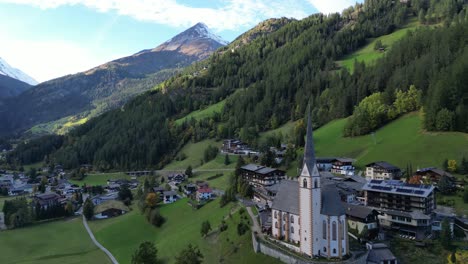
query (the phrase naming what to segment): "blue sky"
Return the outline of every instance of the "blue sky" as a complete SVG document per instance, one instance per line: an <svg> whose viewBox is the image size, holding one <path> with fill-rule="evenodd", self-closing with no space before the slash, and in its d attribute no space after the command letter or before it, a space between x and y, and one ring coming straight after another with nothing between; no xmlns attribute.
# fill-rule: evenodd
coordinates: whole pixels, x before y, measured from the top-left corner
<svg viewBox="0 0 468 264"><path fill-rule="evenodd" d="M203 22L224 39L230 41L262 20L272 17L292 17L300 19L317 12L329 13L339 11L353 4L355 0L210 0L201 1L181 0L0 0L0 56L13 66L22 70L37 80L42 81L86 70L117 58L130 55L144 49L155 47L180 32L198 22Z"/></svg>

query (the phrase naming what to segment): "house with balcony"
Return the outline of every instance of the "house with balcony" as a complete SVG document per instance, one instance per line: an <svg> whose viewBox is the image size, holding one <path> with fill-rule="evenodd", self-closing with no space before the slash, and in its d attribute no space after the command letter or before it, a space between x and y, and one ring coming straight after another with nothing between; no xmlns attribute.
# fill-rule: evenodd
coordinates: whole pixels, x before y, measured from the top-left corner
<svg viewBox="0 0 468 264"><path fill-rule="evenodd" d="M335 158L332 162L332 167L330 171L333 173L337 174L346 175L353 175L355 170L355 167L353 166L354 160L349 158Z"/></svg>
<svg viewBox="0 0 468 264"><path fill-rule="evenodd" d="M418 239L425 239L431 232L431 225L433 217L433 213L436 207L434 186L430 185L410 184L394 180L372 180L363 186L365 205L376 209L380 213L379 218L379 223L381 227L395 231L403 235Z"/></svg>
<svg viewBox="0 0 468 264"><path fill-rule="evenodd" d="M401 169L387 162L383 161L377 161L379 162L374 162L366 165L366 179L369 180L399 180L401 176Z"/></svg>
<svg viewBox="0 0 468 264"><path fill-rule="evenodd" d="M259 165L253 164L249 164L241 167L241 175L243 179L251 185L255 187L267 186L271 186L280 182L286 178L285 171L280 170L275 168L271 168Z"/></svg>

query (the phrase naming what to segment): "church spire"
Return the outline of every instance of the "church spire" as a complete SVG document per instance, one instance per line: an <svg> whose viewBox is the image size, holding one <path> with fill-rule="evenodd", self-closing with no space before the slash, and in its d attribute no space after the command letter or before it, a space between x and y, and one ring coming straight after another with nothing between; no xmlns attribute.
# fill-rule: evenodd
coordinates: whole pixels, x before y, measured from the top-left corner
<svg viewBox="0 0 468 264"><path fill-rule="evenodd" d="M310 106L309 104L307 111L307 119L308 117L307 124L307 130L305 146L304 151L304 158L303 162L306 167L307 165L307 169L311 172L313 171L313 168L316 164L315 150L314 146L313 137L313 131L311 117L310 110Z"/></svg>

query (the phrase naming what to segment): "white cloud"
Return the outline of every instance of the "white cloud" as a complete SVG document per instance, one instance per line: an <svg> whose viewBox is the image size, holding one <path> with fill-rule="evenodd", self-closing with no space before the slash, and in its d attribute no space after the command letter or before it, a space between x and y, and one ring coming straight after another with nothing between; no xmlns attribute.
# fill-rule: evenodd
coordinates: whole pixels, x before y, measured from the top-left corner
<svg viewBox="0 0 468 264"><path fill-rule="evenodd" d="M110 58L102 58L97 54L93 54L89 51L84 49L73 43L62 41L48 41L14 40L6 42L0 42L0 49L2 52L2 57L16 67L40 82L70 74L84 71L112 59Z"/></svg>
<svg viewBox="0 0 468 264"><path fill-rule="evenodd" d="M320 12L326 14L334 13L339 12L341 13L342 11L350 6L354 5L357 1L358 0L307 0Z"/></svg>
<svg viewBox="0 0 468 264"><path fill-rule="evenodd" d="M206 23L210 27L216 30L234 30L246 26L251 26L265 18L285 16L287 17L302 18L310 14L304 12L305 7L310 7L307 1L301 0L226 0L220 1L221 7L205 8L192 7L178 3L176 0L0 0L2 2L31 5L44 9L54 8L65 5L75 5L80 4L90 8L95 9L101 12L115 11L119 14L129 16L142 21L149 21L172 26L183 27L187 27L201 21Z"/></svg>

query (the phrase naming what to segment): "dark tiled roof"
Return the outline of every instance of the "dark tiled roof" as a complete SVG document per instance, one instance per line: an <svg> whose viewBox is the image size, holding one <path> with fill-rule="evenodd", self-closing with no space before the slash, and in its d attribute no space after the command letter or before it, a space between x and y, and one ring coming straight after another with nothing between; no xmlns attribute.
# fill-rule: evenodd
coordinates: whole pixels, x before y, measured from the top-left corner
<svg viewBox="0 0 468 264"><path fill-rule="evenodd" d="M299 185L297 181L287 180L283 180L280 184L278 192L274 200L271 208L273 209L291 213L299 216L299 195L298 193L299 189Z"/></svg>
<svg viewBox="0 0 468 264"><path fill-rule="evenodd" d="M242 167L241 168L245 170L246 170L260 174L267 174L276 171L280 171L280 170L273 168L263 166L254 164L249 164Z"/></svg>
<svg viewBox="0 0 468 264"><path fill-rule="evenodd" d="M343 203L344 208L345 206L346 214L348 215L357 218L364 219L369 215L373 213L374 209L365 206L359 205L355 205L351 204Z"/></svg>
<svg viewBox="0 0 468 264"><path fill-rule="evenodd" d="M165 196L172 196L177 195L177 192L173 191L166 191L162 194Z"/></svg>
<svg viewBox="0 0 468 264"><path fill-rule="evenodd" d="M317 157L316 159L317 163L330 163L335 160L336 160L336 157Z"/></svg>
<svg viewBox="0 0 468 264"><path fill-rule="evenodd" d="M337 188L333 185L326 185L321 187L322 191L321 189L322 203L321 214L325 215L336 216L340 216L345 214L345 209L342 204Z"/></svg>
<svg viewBox="0 0 468 264"><path fill-rule="evenodd" d="M397 259L396 258L390 250L385 244L375 244L371 250L370 250L367 258L367 262L370 263L379 263L379 264L384 261L393 260Z"/></svg>
<svg viewBox="0 0 468 264"><path fill-rule="evenodd" d="M43 200L48 200L61 198L60 197L58 194L54 193L45 193L43 194L38 194L37 193L36 198Z"/></svg>
<svg viewBox="0 0 468 264"><path fill-rule="evenodd" d="M377 161L379 162L374 162L366 165L366 167L380 167L386 170L400 170L399 168L387 162L383 161Z"/></svg>

